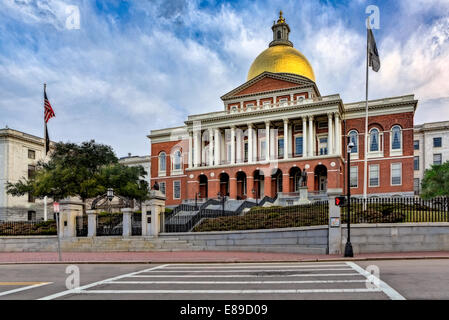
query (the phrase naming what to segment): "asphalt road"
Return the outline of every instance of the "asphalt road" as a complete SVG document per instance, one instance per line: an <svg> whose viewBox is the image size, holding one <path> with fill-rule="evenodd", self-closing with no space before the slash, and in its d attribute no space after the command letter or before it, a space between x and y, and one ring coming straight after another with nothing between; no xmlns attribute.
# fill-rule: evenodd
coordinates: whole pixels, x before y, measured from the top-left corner
<svg viewBox="0 0 449 320"><path fill-rule="evenodd" d="M138 299L156 300L160 299L197 300L250 300L351 299L382 300L395 299L449 299L449 260L400 260L382 261L303 263L237 263L215 264L99 264L60 265L55 264L13 265L0 265L0 300L26 300L45 299L49 300ZM79 286L73 290L75 285L79 269Z"/></svg>

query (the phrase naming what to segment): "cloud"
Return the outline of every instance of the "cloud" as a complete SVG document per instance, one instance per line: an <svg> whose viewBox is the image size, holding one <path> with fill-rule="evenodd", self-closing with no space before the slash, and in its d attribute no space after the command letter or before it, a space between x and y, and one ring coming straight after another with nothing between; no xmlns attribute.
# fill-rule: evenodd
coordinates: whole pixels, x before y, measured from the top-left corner
<svg viewBox="0 0 449 320"><path fill-rule="evenodd" d="M219 97L244 82L251 63L268 45L271 39L271 24L281 6L292 30L291 39L296 47L307 56L315 72L318 86L323 95L340 93L345 102L363 100L365 91L365 34L363 30L363 16L366 3L353 1L343 5L320 2L301 1L286 3L280 2L206 3L198 1L129 1L106 2L47 0L5 0L0 12L0 126L7 124L11 127L42 136L42 84L47 81L49 97L57 115L49 124L51 137L56 140L69 140L78 142L92 138L113 146L119 155L150 153L149 140L145 137L151 130L182 125L188 115L221 110L223 106ZM413 15L421 26L411 28L409 22L398 19L408 33L398 33L383 29L376 33L382 65L379 73L370 72L370 98L377 98L414 93L421 99L415 121L441 118L442 110L448 103L448 25L448 15L428 20L421 16L415 1L409 8L402 2L395 13L398 17ZM70 4L79 5L81 16L81 30L65 30L65 7ZM424 5L426 14L435 13L446 5L444 1L433 1L430 9ZM392 18L392 13L383 12L382 22ZM425 109L433 113L421 112Z"/></svg>

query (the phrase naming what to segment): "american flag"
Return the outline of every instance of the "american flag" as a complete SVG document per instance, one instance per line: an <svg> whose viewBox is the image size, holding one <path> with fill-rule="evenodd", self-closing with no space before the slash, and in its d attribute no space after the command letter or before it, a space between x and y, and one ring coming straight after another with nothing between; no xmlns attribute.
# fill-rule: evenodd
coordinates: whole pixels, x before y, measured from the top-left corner
<svg viewBox="0 0 449 320"><path fill-rule="evenodd" d="M50 118L55 117L55 114L47 97L45 89L44 90L44 119L46 124Z"/></svg>
<svg viewBox="0 0 449 320"><path fill-rule="evenodd" d="M50 139L48 134L47 123L52 117L55 117L55 114L47 97L46 92L46 84L44 84L44 117L45 137L45 154L46 156L49 151L50 147Z"/></svg>

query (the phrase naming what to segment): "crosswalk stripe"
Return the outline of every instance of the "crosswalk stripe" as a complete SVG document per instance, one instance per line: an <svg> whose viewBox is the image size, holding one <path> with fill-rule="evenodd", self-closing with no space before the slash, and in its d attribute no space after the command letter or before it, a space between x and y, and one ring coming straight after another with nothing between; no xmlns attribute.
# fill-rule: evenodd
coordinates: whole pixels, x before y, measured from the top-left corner
<svg viewBox="0 0 449 320"><path fill-rule="evenodd" d="M39 287L53 283L51 282L41 282L35 284L11 290L0 292L0 296L4 296L15 293L31 289Z"/></svg>
<svg viewBox="0 0 449 320"><path fill-rule="evenodd" d="M381 289L358 288L352 289L343 288L339 289L272 289L262 290L264 289L254 290L247 289L241 290L83 290L79 293L89 294L93 293L98 294L168 294L282 294L290 294L313 293L351 293L374 292L381 292Z"/></svg>
<svg viewBox="0 0 449 320"><path fill-rule="evenodd" d="M245 269L249 269L266 268L266 266L259 265L251 266L245 266L235 265L233 266L203 266L205 267L198 266L194 266L190 267L184 266L180 267L176 266L170 266L164 269L167 269L165 270L186 269ZM274 265L270 265L271 267L282 268L300 268L321 267L347 267L347 265L345 264L331 264L327 265L280 265L278 266Z"/></svg>
<svg viewBox="0 0 449 320"><path fill-rule="evenodd" d="M216 277L221 278L231 278L244 277L242 278L251 277L312 277L335 276L363 276L359 273L333 273L331 274L302 274L280 275L138 275L128 276L131 278L212 278Z"/></svg>
<svg viewBox="0 0 449 320"><path fill-rule="evenodd" d="M206 270L190 270L186 271L174 270L165 270L167 269L154 271L150 272L152 273L156 273L160 272L167 273L178 273L183 272L194 273L215 272L213 273L246 272L280 272L278 273L287 272L300 272L323 271L350 271L353 269L346 267L342 267L344 268L332 268L300 269L282 270L274 269L252 270L251 269L245 270L237 270L239 269L231 270L212 270L214 271Z"/></svg>
<svg viewBox="0 0 449 320"><path fill-rule="evenodd" d="M302 281L116 281L106 282L103 284L303 284L326 283L364 283L369 281L367 280L304 280Z"/></svg>

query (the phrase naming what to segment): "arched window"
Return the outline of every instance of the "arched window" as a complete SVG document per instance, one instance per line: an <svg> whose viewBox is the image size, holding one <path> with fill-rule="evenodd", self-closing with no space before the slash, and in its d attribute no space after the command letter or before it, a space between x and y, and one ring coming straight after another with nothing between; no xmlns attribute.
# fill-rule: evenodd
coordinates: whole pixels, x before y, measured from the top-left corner
<svg viewBox="0 0 449 320"><path fill-rule="evenodd" d="M173 171L180 171L182 168L182 157L181 152L180 150L176 150L173 154L172 164L173 168Z"/></svg>
<svg viewBox="0 0 449 320"><path fill-rule="evenodd" d="M279 29L277 32L277 38L278 40L281 39L281 32Z"/></svg>
<svg viewBox="0 0 449 320"><path fill-rule="evenodd" d="M166 154L165 152L161 152L159 155L159 172L161 173L165 173L166 171Z"/></svg>
<svg viewBox="0 0 449 320"><path fill-rule="evenodd" d="M398 125L396 125L392 127L391 132L391 149L394 150L400 150L402 145L402 128Z"/></svg>
<svg viewBox="0 0 449 320"><path fill-rule="evenodd" d="M369 151L372 152L377 152L380 150L379 147L379 130L375 128L370 131L370 147Z"/></svg>
<svg viewBox="0 0 449 320"><path fill-rule="evenodd" d="M351 153L358 153L358 132L354 130L353 130L349 132L350 141L354 144L354 146L351 150Z"/></svg>

